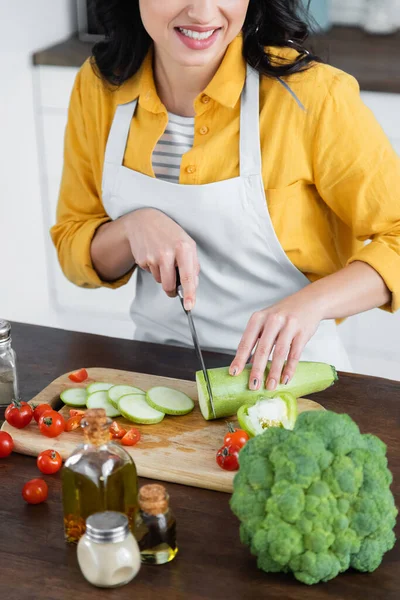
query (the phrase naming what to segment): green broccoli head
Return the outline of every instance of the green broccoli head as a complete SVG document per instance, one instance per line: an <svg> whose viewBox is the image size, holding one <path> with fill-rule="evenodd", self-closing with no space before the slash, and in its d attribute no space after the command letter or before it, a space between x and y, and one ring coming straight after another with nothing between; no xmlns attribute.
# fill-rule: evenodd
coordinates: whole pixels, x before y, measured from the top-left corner
<svg viewBox="0 0 400 600"><path fill-rule="evenodd" d="M385 444L373 435L360 433L359 428L349 416L327 411L311 411L300 414L293 431L276 428L267 429L264 433L251 439L239 454L240 469L234 480L234 490L231 500L231 508L241 522L240 531L242 542L248 545L258 560L258 567L267 572L292 572L299 581L309 584L330 580L350 567L370 573L379 566L385 553L395 545L394 529L397 511L390 488L392 477L387 465Z"/></svg>

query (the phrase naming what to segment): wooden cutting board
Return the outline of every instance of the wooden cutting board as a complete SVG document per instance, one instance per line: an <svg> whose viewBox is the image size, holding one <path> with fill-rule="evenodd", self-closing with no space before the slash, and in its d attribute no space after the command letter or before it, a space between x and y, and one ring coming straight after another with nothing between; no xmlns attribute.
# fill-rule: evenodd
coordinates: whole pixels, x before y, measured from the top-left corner
<svg viewBox="0 0 400 600"><path fill-rule="evenodd" d="M223 470L216 464L215 457L217 450L222 446L224 436L227 431L225 420L204 421L197 403L197 391L195 382L138 373L102 368L88 368L89 379L82 384L73 384L66 374L58 378L31 400L33 404L48 403L65 416L69 417L69 407L63 406L59 394L68 387L84 387L95 380L117 384L128 384L147 390L154 386L168 386L184 392L196 402L194 412L181 417L166 416L161 423L154 425L136 425L122 418L115 419L124 427L134 426L141 430L142 438L136 447L124 447L133 457L139 475L148 478L231 493L234 474ZM7 431L13 436L15 446L14 450L19 453L36 456L42 451L51 448L57 450L65 460L83 439L82 431L65 432L57 438L50 439L40 434L36 424L33 420L29 426L21 430L14 428L7 423L3 423L2 430ZM324 410L321 405L309 399L299 399L299 412L311 410Z"/></svg>

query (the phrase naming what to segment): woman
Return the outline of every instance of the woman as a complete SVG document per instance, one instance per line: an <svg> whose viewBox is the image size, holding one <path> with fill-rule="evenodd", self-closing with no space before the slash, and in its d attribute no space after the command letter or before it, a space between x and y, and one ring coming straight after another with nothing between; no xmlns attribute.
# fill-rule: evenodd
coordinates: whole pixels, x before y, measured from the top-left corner
<svg viewBox="0 0 400 600"><path fill-rule="evenodd" d="M337 333L335 320L377 307L397 310L400 300L400 161L369 110L361 102L356 81L347 74L323 64L301 47L308 33L297 0L97 0L95 9L108 37L94 48L94 59L86 63L78 75L72 95L66 136L65 161L57 218L52 234L65 275L77 285L88 287L105 286L115 288L126 283L137 267L137 291L131 310L138 339L161 343L192 345L187 322L176 296L176 266L180 273L187 310L193 309L202 346L236 354L229 369L232 375L240 374L254 349L249 388L258 389L265 384L272 391L280 381L289 382L299 359L326 361L345 371L351 368ZM263 381L264 369L273 350L273 360L267 381Z"/></svg>

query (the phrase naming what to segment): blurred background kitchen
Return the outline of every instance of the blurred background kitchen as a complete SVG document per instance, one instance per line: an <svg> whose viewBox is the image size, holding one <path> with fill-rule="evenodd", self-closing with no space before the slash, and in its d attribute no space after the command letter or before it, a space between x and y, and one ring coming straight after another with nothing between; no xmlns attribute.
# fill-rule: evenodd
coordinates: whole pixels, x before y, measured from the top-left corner
<svg viewBox="0 0 400 600"><path fill-rule="evenodd" d="M134 293L134 281L118 291L79 289L67 281L61 273L48 231L54 220L62 168L63 138L70 92L78 69L89 55L93 36L98 34L85 0L0 0L0 54L2 69L0 88L0 220L1 242L0 291L0 317L16 321L126 338L131 338L134 332L127 309ZM324 60L354 75L360 83L364 100L373 111L400 155L400 0L311 0L311 9L318 31L309 42L313 48ZM400 380L400 313L394 316L376 310L347 320L339 329L357 372Z"/></svg>

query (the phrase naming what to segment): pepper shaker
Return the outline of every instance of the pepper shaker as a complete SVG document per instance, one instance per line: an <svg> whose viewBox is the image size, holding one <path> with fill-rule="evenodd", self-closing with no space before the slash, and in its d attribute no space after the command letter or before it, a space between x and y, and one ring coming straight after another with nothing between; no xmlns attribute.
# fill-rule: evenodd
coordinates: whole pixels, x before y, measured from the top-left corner
<svg viewBox="0 0 400 600"><path fill-rule="evenodd" d="M16 355L11 345L11 324L7 321L0 318L0 420L4 419L4 412L8 405L15 399L19 400L19 391L16 362Z"/></svg>

